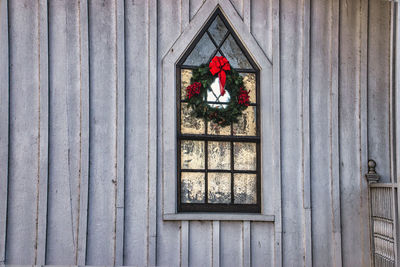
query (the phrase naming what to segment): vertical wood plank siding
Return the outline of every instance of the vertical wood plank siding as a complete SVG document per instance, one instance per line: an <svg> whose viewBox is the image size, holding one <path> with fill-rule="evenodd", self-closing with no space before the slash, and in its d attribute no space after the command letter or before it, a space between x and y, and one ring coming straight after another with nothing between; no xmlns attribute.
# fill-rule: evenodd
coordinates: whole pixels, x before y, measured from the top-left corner
<svg viewBox="0 0 400 267"><path fill-rule="evenodd" d="M101 1L77 0L0 0L0 182L0 263L12 264L173 266L370 266L370 254L367 185L363 177L368 156L376 159L383 181L390 181L390 127L389 123L390 45L390 3L381 0L329 1L307 0L171 0L167 1L149 0L138 1L110 0ZM230 5L244 28L250 32L273 66L273 82L281 107L270 112L281 124L274 134L278 136L274 153L280 151L280 160L271 164L281 180L270 187L282 190L275 194L263 196L263 204L275 218L275 222L235 221L163 221L162 140L162 60L185 29L202 27L193 23L211 2Z"/></svg>
<svg viewBox="0 0 400 267"><path fill-rule="evenodd" d="M9 152L8 148L9 142L9 71L9 50L8 43L9 45L8 14L8 1L0 1L0 61L4 63L0 67L0 82L1 80L0 89L0 128L0 264L5 262L6 229L7 208L8 188L8 156Z"/></svg>
<svg viewBox="0 0 400 267"><path fill-rule="evenodd" d="M311 162L312 222L312 245L313 257L312 261L316 266L323 265L327 260L340 267L341 262L340 213L338 169L338 115L337 111L338 103L338 13L335 1L327 1L318 5L312 5L311 15L310 72L310 130Z"/></svg>
<svg viewBox="0 0 400 267"><path fill-rule="evenodd" d="M78 221L79 202L80 158L80 151L81 145L80 140L81 124L80 120L81 110L80 101L81 97L80 78L79 25L78 6L74 1L49 1L49 68L50 101L49 106L50 111L49 140L49 178L47 244L46 263L51 264L76 264ZM63 251L62 255L58 251Z"/></svg>
<svg viewBox="0 0 400 267"><path fill-rule="evenodd" d="M87 246L86 265L114 265L116 261L116 209L118 174L118 164L117 142L118 130L117 126L118 94L118 71L117 58L118 52L117 43L116 8L116 1L88 1L89 16L89 79L90 83L89 100L90 109L89 166L89 203L87 235Z"/></svg>

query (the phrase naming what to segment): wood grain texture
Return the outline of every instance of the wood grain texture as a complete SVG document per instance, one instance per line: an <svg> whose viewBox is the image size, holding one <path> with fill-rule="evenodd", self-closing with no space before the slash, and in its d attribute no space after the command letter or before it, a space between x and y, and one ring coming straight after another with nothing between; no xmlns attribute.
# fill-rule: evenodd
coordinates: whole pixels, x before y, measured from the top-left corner
<svg viewBox="0 0 400 267"><path fill-rule="evenodd" d="M250 6L251 14L249 17L251 20L250 27L253 35L264 52L268 58L272 61L272 57L273 23L273 18L272 14L273 8L273 0L264 1L262 0L252 0Z"/></svg>
<svg viewBox="0 0 400 267"><path fill-rule="evenodd" d="M9 50L8 43L9 45L8 20L8 1L0 1L0 61L4 63L0 67L0 82L1 80L0 89L0 128L0 264L5 262L6 240L6 222L7 214L8 182L8 175L9 133Z"/></svg>
<svg viewBox="0 0 400 267"><path fill-rule="evenodd" d="M394 160L394 168L399 171L400 167L400 120L399 122L400 114L400 60L400 36L399 32L400 26L400 7L397 3L394 8L393 12L395 12L394 21L393 35L393 39L396 45L393 49L394 54L392 59L395 63L393 67L394 67L394 72L393 74L396 79L393 85L394 101L393 107L395 110L393 116L395 117L393 118L394 122L393 129L396 133L394 137L395 141L394 154L395 152L396 157ZM398 183L400 180L400 173L397 171L394 181ZM400 247L397 243L397 258L400 254ZM400 199L400 195L397 193L397 199L394 200L399 203ZM397 207L397 214L400 214L400 207Z"/></svg>
<svg viewBox="0 0 400 267"><path fill-rule="evenodd" d="M368 156L377 159L379 172L385 181L390 180L390 162L395 163L389 152L390 145L389 80L390 3L377 0L342 1L242 0L101 1L67 0L50 1L2 0L0 7L0 89L0 263L15 264L182 266L369 266L369 242L367 188L364 178ZM165 132L175 132L175 124L162 125L163 118L174 119L174 98L164 92L165 83L171 83L174 92L174 64L218 4L253 57L261 66L262 133L263 213L255 216L248 214L175 214L175 201L165 205L165 193L176 190L175 181L166 180L176 167L165 155L174 156L173 133L165 140ZM162 61L169 53L173 54L168 70L162 70Z"/></svg>
<svg viewBox="0 0 400 267"><path fill-rule="evenodd" d="M250 243L251 253L251 266L257 267L258 266L278 266L274 263L275 259L274 255L275 245L274 247L275 242L274 237L275 227L273 223L251 222L251 227L250 232L251 236L250 240L251 244Z"/></svg>
<svg viewBox="0 0 400 267"><path fill-rule="evenodd" d="M215 267L219 267L220 265L220 222L218 221L213 221L212 224L212 266Z"/></svg>
<svg viewBox="0 0 400 267"><path fill-rule="evenodd" d="M38 169L39 167L38 177L37 222L37 241L36 248L37 250L35 264L45 265L46 241L47 213L48 172L48 134L49 130L48 126L49 118L49 97L48 74L48 4L46 0L39 0L38 22L39 30L38 34L39 42L39 113L39 156Z"/></svg>
<svg viewBox="0 0 400 267"><path fill-rule="evenodd" d="M282 158L281 153L281 104L279 104L278 107L274 107L273 112L277 127L276 127L274 143L274 153L280 156L278 158L274 163L273 167L275 175L275 178L273 190L275 191L273 202L275 218L274 231L275 229L274 242L274 265L280 267L283 263L283 246L282 242L283 230L283 225L282 218L283 220L282 198L283 194L282 189L282 173L281 162ZM273 32L272 30L273 42L272 41L273 57L271 61L273 63L273 72L272 76L273 82L273 96L276 100L277 103L281 103L281 85L280 79L281 73L281 66L280 62L281 58L280 39L280 15L281 11L280 4L280 0L273 0L272 5L273 14L272 18Z"/></svg>
<svg viewBox="0 0 400 267"><path fill-rule="evenodd" d="M10 119L9 172L7 228L6 260L15 264L35 264L38 260L38 209L43 207L39 204L41 188L40 178L43 173L43 158L41 158L43 148L41 132L43 125L41 111L43 98L41 94L45 88L41 88L42 83L41 78L41 58L40 43L42 39L41 31L41 1L9 1L9 12L10 32L9 36L10 80Z"/></svg>
<svg viewBox="0 0 400 267"><path fill-rule="evenodd" d="M341 204L342 256L344 266L369 266L368 217L367 213L364 213L368 203L364 197L367 192L366 181L365 181L360 152L363 145L360 141L365 132L361 132L361 126L364 122L360 120L360 112L362 107L360 103L361 92L366 85L360 77L366 69L361 56L366 57L365 51L361 50L363 54L358 53L363 43L367 41L367 37L366 32L362 30L366 22L365 17L369 13L366 8L368 1L355 1L347 4L340 2L340 44L339 49L341 66L339 70L340 81L339 88L339 125L340 129L339 134L340 168L340 189L341 193L340 200ZM356 246L362 249L355 251L351 250ZM360 214L360 216L354 216L354 214ZM364 11L359 13L359 9Z"/></svg>
<svg viewBox="0 0 400 267"><path fill-rule="evenodd" d="M124 264L124 243L125 211L124 206L125 188L125 124L126 126L125 117L126 111L125 100L126 102L125 93L125 72L126 74L125 65L125 5L123 0L115 0L115 6L116 56L116 101L115 105L116 109L116 162L116 179L115 214L115 257L114 264L120 266Z"/></svg>
<svg viewBox="0 0 400 267"><path fill-rule="evenodd" d="M220 266L243 266L243 253L242 226L242 222L220 222Z"/></svg>
<svg viewBox="0 0 400 267"><path fill-rule="evenodd" d="M180 241L180 255L179 262L180 262L179 266L188 267L189 265L189 250L190 230L190 225L189 221L183 221L181 222Z"/></svg>
<svg viewBox="0 0 400 267"><path fill-rule="evenodd" d="M303 205L304 235L304 243L305 249L304 262L304 266L312 266L313 263L312 258L312 214L311 191L311 140L310 127L311 123L310 90L310 71L311 47L310 43L311 39L311 0L303 1L303 23L302 32L303 36L302 41L302 50L303 48L302 56L303 68L302 95L302 142L302 172L303 194Z"/></svg>
<svg viewBox="0 0 400 267"><path fill-rule="evenodd" d="M149 127L148 162L148 206L147 217L148 231L147 264L154 267L157 263L157 210L162 208L157 206L157 199L162 197L157 192L157 183L159 163L157 160L157 152L158 146L157 142L158 138L158 131L159 121L157 120L158 116L158 104L156 100L158 97L158 20L158 0L150 0L148 7L149 31L149 52L148 60L149 68L148 77L149 75L148 94L149 111L148 118L149 122L148 129Z"/></svg>
<svg viewBox="0 0 400 267"><path fill-rule="evenodd" d="M78 1L54 1L49 3L49 75L50 97L49 107L50 111L49 124L49 170L48 215L46 264L76 264L78 223L80 166L80 137L81 131L80 126L81 108L80 103L81 99L79 49L80 49L78 24L79 22Z"/></svg>
<svg viewBox="0 0 400 267"><path fill-rule="evenodd" d="M212 235L213 227L211 221L190 221L188 249L189 253L189 266L212 266Z"/></svg>
<svg viewBox="0 0 400 267"><path fill-rule="evenodd" d="M88 218L87 213L88 215L89 171L89 114L90 110L89 101L89 51L88 8L87 1L79 1L78 13L79 19L79 53L80 71L79 75L80 91L80 108L81 112L80 117L80 150L79 154L80 160L79 200L78 226L76 264L78 265L82 265L86 264L87 225Z"/></svg>
<svg viewBox="0 0 400 267"><path fill-rule="evenodd" d="M116 207L118 178L117 131L117 77L118 73L117 62L116 3L109 1L102 2L94 1L89 3L89 25L90 93L90 148L89 157L90 161L89 174L89 200L87 246L86 265L111 265L115 264L116 228Z"/></svg>
<svg viewBox="0 0 400 267"><path fill-rule="evenodd" d="M390 99L390 26L390 18L391 10L389 2L375 1L369 1L369 7L368 48L368 154L369 158L374 159L377 163L377 170L381 177L381 182L391 182L390 167L390 130L389 125L390 105L382 105L382 103L389 103Z"/></svg>
<svg viewBox="0 0 400 267"><path fill-rule="evenodd" d="M301 177L303 172L302 151L302 134L301 130L302 124L302 97L300 89L294 90L301 87L303 79L302 44L302 34L301 34L303 15L299 10L303 10L301 1L281 1L280 10L281 14L280 29L281 33L280 46L280 66L281 72L280 76L281 104L281 137L282 199L282 226L283 230L282 239L282 252L283 257L282 266L288 266L303 265L305 252L304 241L303 197L301 193L303 189L302 181L298 178L293 177Z"/></svg>
<svg viewBox="0 0 400 267"><path fill-rule="evenodd" d="M244 0L230 0L230 1L239 15L242 19L243 21L243 17L244 13L243 14L244 8Z"/></svg>
<svg viewBox="0 0 400 267"><path fill-rule="evenodd" d="M125 2L126 16L125 20L126 26L126 42L130 44L126 49L126 85L127 89L126 94L126 133L130 137L126 139L126 191L125 208L126 213L125 220L125 256L124 263L128 265L146 265L147 261L148 231L147 233L148 222L147 217L149 193L148 191L149 159L149 149L148 145L143 145L149 143L149 127L141 127L149 124L149 78L149 40L148 25L149 21L148 6L144 1L134 5L129 2ZM146 38L137 38L137 36L143 36Z"/></svg>
<svg viewBox="0 0 400 267"><path fill-rule="evenodd" d="M339 198L340 194L338 186L339 182L337 171L339 167L338 162L338 127L337 123L338 119L337 109L338 105L338 32L338 17L337 8L333 1L315 4L311 3L311 34L312 38L310 51L311 55L310 64L310 114L311 126L310 130L311 148L311 178L312 206L312 232L313 264L318 266L326 263L327 259L337 266L341 265L340 234L340 205Z"/></svg>
<svg viewBox="0 0 400 267"><path fill-rule="evenodd" d="M179 266L180 256L179 252L180 242L180 222L165 222L162 220L162 216L164 208L163 203L163 178L162 180L164 169L158 165L157 172L157 196L158 194L157 203L157 265L161 266L166 265ZM163 114L161 111L162 103L162 70L161 62L162 58L180 34L180 27L170 27L170 25L180 25L181 21L178 14L172 10L177 10L181 2L182 1L176 0L174 1L159 1L158 6L157 21L158 19L157 54L157 60L158 80L157 85L158 103L157 122L161 125ZM162 163L162 156L165 146L162 141L163 126L158 126L158 140L157 159L160 165Z"/></svg>
<svg viewBox="0 0 400 267"><path fill-rule="evenodd" d="M243 221L242 226L242 234L243 260L243 266L251 266L251 232L250 234L251 229L251 225L250 221Z"/></svg>
<svg viewBox="0 0 400 267"><path fill-rule="evenodd" d="M189 4L189 11L190 21L195 16L197 12L206 1L207 0L188 0ZM185 5L182 1L182 7L186 7L186 3Z"/></svg>

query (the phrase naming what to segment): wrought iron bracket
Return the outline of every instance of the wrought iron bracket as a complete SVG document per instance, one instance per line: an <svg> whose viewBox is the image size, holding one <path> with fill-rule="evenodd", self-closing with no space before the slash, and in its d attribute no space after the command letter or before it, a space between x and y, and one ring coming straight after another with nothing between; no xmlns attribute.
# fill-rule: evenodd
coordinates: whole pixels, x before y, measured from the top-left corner
<svg viewBox="0 0 400 267"><path fill-rule="evenodd" d="M377 164L376 163L374 160L370 159L369 161L368 159L368 172L365 176L369 184L375 183L379 182L380 178L380 177L377 173L375 169Z"/></svg>

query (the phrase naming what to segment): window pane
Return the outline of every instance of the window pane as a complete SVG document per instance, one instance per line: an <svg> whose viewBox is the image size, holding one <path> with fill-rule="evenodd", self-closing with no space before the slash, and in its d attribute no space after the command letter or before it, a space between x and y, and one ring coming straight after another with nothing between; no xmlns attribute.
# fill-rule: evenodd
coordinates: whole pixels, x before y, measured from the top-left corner
<svg viewBox="0 0 400 267"><path fill-rule="evenodd" d="M208 173L208 202L211 203L230 203L231 201L231 174L229 173Z"/></svg>
<svg viewBox="0 0 400 267"><path fill-rule="evenodd" d="M181 141L181 168L184 169L204 169L205 167L205 158L204 145L204 141L199 141L183 140L185 141Z"/></svg>
<svg viewBox="0 0 400 267"><path fill-rule="evenodd" d="M182 100L186 98L186 89L190 84L191 78L193 74L193 70L183 69L181 71L181 98Z"/></svg>
<svg viewBox="0 0 400 267"><path fill-rule="evenodd" d="M250 103L256 103L256 75L253 73L240 73L240 74L243 78L243 82L246 89L249 93L250 101Z"/></svg>
<svg viewBox="0 0 400 267"><path fill-rule="evenodd" d="M233 68L250 69L252 69L251 65L232 36L231 34L223 44L221 48L222 53L223 53Z"/></svg>
<svg viewBox="0 0 400 267"><path fill-rule="evenodd" d="M207 128L208 134L215 135L230 135L231 133L231 128L230 124L229 126L222 127L218 124L211 121L208 121L208 130Z"/></svg>
<svg viewBox="0 0 400 267"><path fill-rule="evenodd" d="M204 203L205 201L205 175L204 173L194 172L182 172L181 175L181 202L184 203Z"/></svg>
<svg viewBox="0 0 400 267"><path fill-rule="evenodd" d="M204 63L207 63L209 59L216 49L215 45L212 42L208 35L208 34L205 33L187 58L184 63L184 65L194 66L198 66Z"/></svg>
<svg viewBox="0 0 400 267"><path fill-rule="evenodd" d="M239 174L234 174L234 203L237 204L256 204L257 202L256 181L256 174L247 174L237 173Z"/></svg>
<svg viewBox="0 0 400 267"><path fill-rule="evenodd" d="M181 133L186 134L204 134L205 132L205 124L203 119L196 118L191 115L192 109L188 107L188 103L182 103L181 108Z"/></svg>
<svg viewBox="0 0 400 267"><path fill-rule="evenodd" d="M233 133L234 135L243 136L254 136L257 134L256 127L256 107L252 106L248 106L246 110L244 110L242 116L238 118L238 123L234 123L233 126Z"/></svg>
<svg viewBox="0 0 400 267"><path fill-rule="evenodd" d="M224 95L222 97L220 90L219 82L219 78L217 77L211 85L208 91L207 92L207 98L208 106L215 108L226 108L228 104L218 104L221 103L229 103L230 99L230 96L229 89L226 90Z"/></svg>
<svg viewBox="0 0 400 267"><path fill-rule="evenodd" d="M227 32L228 31L223 22L218 15L210 26L208 30L214 40L219 46L221 42L222 42L223 38Z"/></svg>
<svg viewBox="0 0 400 267"><path fill-rule="evenodd" d="M240 142L235 142L234 145L234 169L237 170L248 170L255 171L257 166L257 162L256 145L255 143Z"/></svg>
<svg viewBox="0 0 400 267"><path fill-rule="evenodd" d="M211 140L208 144L208 169L217 169L230 170L231 152L230 142L211 142Z"/></svg>

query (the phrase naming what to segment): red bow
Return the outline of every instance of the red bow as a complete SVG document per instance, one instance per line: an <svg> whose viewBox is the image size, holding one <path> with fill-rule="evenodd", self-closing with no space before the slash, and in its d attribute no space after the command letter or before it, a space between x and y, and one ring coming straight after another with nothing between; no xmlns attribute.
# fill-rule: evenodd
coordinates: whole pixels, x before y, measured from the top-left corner
<svg viewBox="0 0 400 267"><path fill-rule="evenodd" d="M228 61L225 57L221 56L215 56L209 64L210 71L214 76L217 72L218 73L220 89L221 96L225 95L225 89L224 89L226 81L226 75L225 70L229 70L231 69Z"/></svg>

